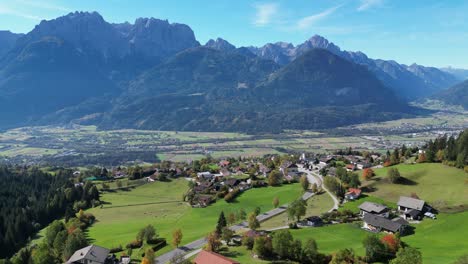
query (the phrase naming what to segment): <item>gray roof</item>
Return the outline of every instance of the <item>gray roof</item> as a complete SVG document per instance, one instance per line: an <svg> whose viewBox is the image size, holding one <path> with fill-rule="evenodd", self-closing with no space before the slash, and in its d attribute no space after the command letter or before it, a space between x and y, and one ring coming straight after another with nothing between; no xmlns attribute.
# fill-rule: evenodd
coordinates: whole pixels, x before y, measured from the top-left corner
<svg viewBox="0 0 468 264"><path fill-rule="evenodd" d="M381 216L371 214L367 214L363 216L363 221L373 226L394 232L395 232L399 231L402 226L407 225L408 225L408 222L403 219L399 218L396 218L392 220L386 218Z"/></svg>
<svg viewBox="0 0 468 264"><path fill-rule="evenodd" d="M378 214L383 212L389 208L384 205L366 201L359 206L359 210L360 209L367 212L376 213Z"/></svg>
<svg viewBox="0 0 468 264"><path fill-rule="evenodd" d="M91 260L95 263L105 263L106 258L109 254L110 250L99 246L94 245L90 245L90 246L77 250L70 258L66 263L68 264L70 263L74 263L76 262L84 259Z"/></svg>
<svg viewBox="0 0 468 264"><path fill-rule="evenodd" d="M408 208L415 209L421 211L422 211L423 207L424 207L425 201L409 197L401 196L400 197L398 202L398 206L402 206Z"/></svg>

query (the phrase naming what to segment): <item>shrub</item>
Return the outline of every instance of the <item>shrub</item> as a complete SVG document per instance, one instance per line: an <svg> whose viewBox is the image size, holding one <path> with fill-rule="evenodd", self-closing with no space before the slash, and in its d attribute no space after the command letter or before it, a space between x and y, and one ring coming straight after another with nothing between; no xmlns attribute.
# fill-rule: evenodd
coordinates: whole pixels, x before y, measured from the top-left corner
<svg viewBox="0 0 468 264"><path fill-rule="evenodd" d="M119 247L112 248L110 249L110 253L117 253L123 251L123 249L121 245L117 246Z"/></svg>
<svg viewBox="0 0 468 264"><path fill-rule="evenodd" d="M135 240L126 245L127 250L129 248L133 249L140 248L142 246L143 242L140 240Z"/></svg>
<svg viewBox="0 0 468 264"><path fill-rule="evenodd" d="M166 239L160 238L155 240L159 240L159 242L158 242L153 246L152 247L153 251L155 252L161 249L167 245L167 243Z"/></svg>
<svg viewBox="0 0 468 264"><path fill-rule="evenodd" d="M238 188L234 188L236 189L232 189L234 190L225 195L224 200L229 203L229 202L233 201L240 192L240 189Z"/></svg>

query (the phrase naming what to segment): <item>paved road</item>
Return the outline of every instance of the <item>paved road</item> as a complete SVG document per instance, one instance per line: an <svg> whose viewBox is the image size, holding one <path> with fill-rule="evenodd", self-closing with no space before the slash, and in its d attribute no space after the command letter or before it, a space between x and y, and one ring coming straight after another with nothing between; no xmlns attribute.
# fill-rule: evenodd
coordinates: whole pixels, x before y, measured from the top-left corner
<svg viewBox="0 0 468 264"><path fill-rule="evenodd" d="M174 256L179 255L186 255L191 253L192 251L197 250L204 246L207 242L206 238L202 238L185 245L164 254L156 258L155 263L164 264L170 261ZM287 207L287 204L283 205L283 206L276 208L264 213L256 217L261 222L286 211ZM243 228L248 228L248 224L245 220L244 222L231 226L230 229L234 231L237 231ZM302 199L306 200L314 195L312 192L308 191L303 194Z"/></svg>
<svg viewBox="0 0 468 264"><path fill-rule="evenodd" d="M299 167L299 171L305 173L306 173L308 179L311 184L315 183L319 186L320 186L330 195L334 202L334 206L327 212L330 212L336 209L338 209L339 203L338 199L335 196L335 195L330 192L323 184L323 179L321 175L314 171L311 171L306 169L302 167Z"/></svg>

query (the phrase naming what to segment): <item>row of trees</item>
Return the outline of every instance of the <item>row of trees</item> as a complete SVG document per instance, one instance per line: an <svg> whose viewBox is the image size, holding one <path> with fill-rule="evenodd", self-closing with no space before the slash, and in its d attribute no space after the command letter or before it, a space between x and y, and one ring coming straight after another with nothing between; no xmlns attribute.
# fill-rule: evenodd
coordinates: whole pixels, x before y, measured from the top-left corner
<svg viewBox="0 0 468 264"><path fill-rule="evenodd" d="M36 232L56 219L64 217L68 219L73 217L80 209L84 209L99 203L99 192L93 184L88 183L83 186L75 187L71 182L72 171L60 169L56 171L54 175L44 172L38 168L34 167L22 167L0 166L0 258L9 257L21 248L25 246L30 239Z"/></svg>
<svg viewBox="0 0 468 264"><path fill-rule="evenodd" d="M462 168L468 166L468 129L466 129L459 134L457 138L452 136L448 137L445 135L434 140L430 140L424 148L425 152L420 154L418 158L418 162L443 162L448 165L457 167Z"/></svg>
<svg viewBox="0 0 468 264"><path fill-rule="evenodd" d="M56 220L50 224L41 243L38 245L34 245L31 247L24 247L11 258L9 262L13 264L19 264L30 263L39 264L62 263L66 262L76 250L80 249L87 246L88 242L84 233L85 229L91 225L95 220L94 216L80 211L78 217L74 217L65 222Z"/></svg>

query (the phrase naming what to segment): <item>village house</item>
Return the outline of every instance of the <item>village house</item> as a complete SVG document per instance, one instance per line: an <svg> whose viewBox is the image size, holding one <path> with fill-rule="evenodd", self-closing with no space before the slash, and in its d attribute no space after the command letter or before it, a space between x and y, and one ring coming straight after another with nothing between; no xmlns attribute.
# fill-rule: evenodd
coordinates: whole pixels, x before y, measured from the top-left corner
<svg viewBox="0 0 468 264"><path fill-rule="evenodd" d="M418 199L410 197L402 196L401 195L397 204L398 205L398 209L402 214L402 215L405 219L416 220L421 220L424 213L430 211L430 207L426 205L425 201Z"/></svg>
<svg viewBox="0 0 468 264"><path fill-rule="evenodd" d="M214 178L214 174L211 173L211 172L205 171L207 172L201 172L197 173L197 176L199 179L210 180Z"/></svg>
<svg viewBox="0 0 468 264"><path fill-rule="evenodd" d="M230 162L226 160L221 160L223 161L220 161L218 165L221 167L226 167L230 165Z"/></svg>
<svg viewBox="0 0 468 264"><path fill-rule="evenodd" d="M298 168L298 167L295 163L291 163L290 162L283 164L279 169L285 176L288 175L295 176L299 173Z"/></svg>
<svg viewBox="0 0 468 264"><path fill-rule="evenodd" d="M354 164L346 164L346 165L345 167L348 172L352 172L353 171L356 169L356 165Z"/></svg>
<svg viewBox="0 0 468 264"><path fill-rule="evenodd" d="M222 177L227 177L231 175L231 173L228 169L224 168L220 170L220 175L221 173Z"/></svg>
<svg viewBox="0 0 468 264"><path fill-rule="evenodd" d="M392 219L391 220L385 217L379 215L369 214L365 214L363 218L363 228L371 231L378 232L385 232L394 234L398 232L402 235L405 231L405 229L409 224L407 221L399 217Z"/></svg>
<svg viewBox="0 0 468 264"><path fill-rule="evenodd" d="M196 264L240 264L240 263L234 260L232 260L217 253L204 250L202 250L196 257L193 262Z"/></svg>
<svg viewBox="0 0 468 264"><path fill-rule="evenodd" d="M303 222L302 220L303 225L308 226L314 227L318 227L323 225L323 220L318 216L313 216L306 218Z"/></svg>
<svg viewBox="0 0 468 264"><path fill-rule="evenodd" d="M77 250L70 258L66 263L67 264L89 264L93 263L100 264L105 264L110 263L109 259L108 258L110 250L99 246L94 245L90 245L90 246Z"/></svg>
<svg viewBox="0 0 468 264"><path fill-rule="evenodd" d="M345 193L345 199L349 201L352 201L358 199L360 196L362 191L361 190L361 189L354 188L350 188L349 187L348 192Z"/></svg>
<svg viewBox="0 0 468 264"><path fill-rule="evenodd" d="M359 162L356 164L356 168L359 170L361 170L372 167L372 164L366 161L362 161L364 162Z"/></svg>
<svg viewBox="0 0 468 264"><path fill-rule="evenodd" d="M265 177L269 176L268 175L269 172L270 174L271 170L271 169L266 166L262 164L259 165L259 170L260 174L261 174Z"/></svg>
<svg viewBox="0 0 468 264"><path fill-rule="evenodd" d="M371 202L366 201L359 206L361 216L366 216L364 215L368 214L376 215L388 218L389 216L389 209L387 206Z"/></svg>
<svg viewBox="0 0 468 264"><path fill-rule="evenodd" d="M322 168L323 167L329 164L333 161L335 161L335 158L332 156L323 156L325 157L320 157L319 160L319 164Z"/></svg>
<svg viewBox="0 0 468 264"><path fill-rule="evenodd" d="M198 206L201 207L205 207L212 203L213 199L211 196L207 195L201 195L199 196L198 197Z"/></svg>

